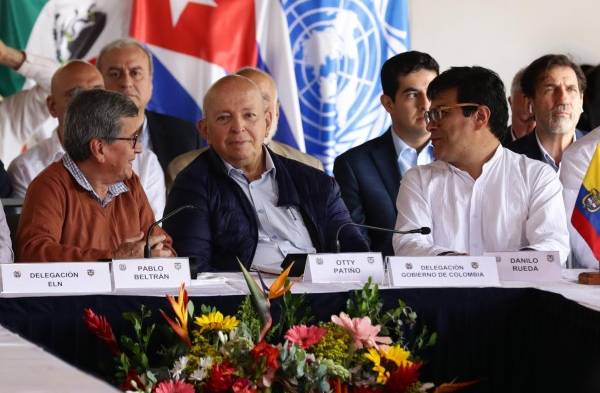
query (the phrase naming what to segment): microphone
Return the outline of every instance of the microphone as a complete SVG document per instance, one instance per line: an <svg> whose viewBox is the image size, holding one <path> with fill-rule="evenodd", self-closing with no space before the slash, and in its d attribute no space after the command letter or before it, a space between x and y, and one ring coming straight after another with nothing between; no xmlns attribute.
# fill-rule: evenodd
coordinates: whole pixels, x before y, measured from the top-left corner
<svg viewBox="0 0 600 393"><path fill-rule="evenodd" d="M373 226L363 224L359 224L352 222L347 222L341 225L340 225L336 233L335 242L336 240L336 252L339 253L340 251L340 245L339 236L341 229L349 225L372 230L400 234L418 234L427 235L431 233L431 229L428 227L421 227L421 228L404 231Z"/></svg>
<svg viewBox="0 0 600 393"><path fill-rule="evenodd" d="M160 219L151 224L146 234L145 241L144 254L144 258L151 258L151 251L149 242L149 238L153 229L159 224L166 220L170 219L173 216L179 213L180 211L188 209L197 209L197 206L193 205L184 205L176 209L175 209L164 216Z"/></svg>

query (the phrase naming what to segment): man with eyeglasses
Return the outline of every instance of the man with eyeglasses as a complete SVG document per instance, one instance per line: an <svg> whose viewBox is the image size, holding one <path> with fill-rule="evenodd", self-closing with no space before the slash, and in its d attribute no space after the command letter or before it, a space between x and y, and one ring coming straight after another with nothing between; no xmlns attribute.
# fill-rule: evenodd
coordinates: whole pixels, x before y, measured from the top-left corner
<svg viewBox="0 0 600 393"><path fill-rule="evenodd" d="M141 149L138 143L137 106L123 94L99 89L93 89L76 94L70 104L65 117L64 140L65 153L60 160L50 165L31 183L24 204L17 236L17 260L23 262L82 261L143 257L144 233L154 221L154 216L138 177L133 172L133 161ZM171 239L162 229L157 228L156 235L149 237L153 256L172 256Z"/></svg>
<svg viewBox="0 0 600 393"><path fill-rule="evenodd" d="M408 170L417 165L427 164L433 161L433 151L423 114L429 107L430 103L426 93L428 85L439 73L438 63L428 54L415 51L410 51L393 56L384 63L381 72L381 81L383 93L380 98L381 103L390 116L392 125L382 135L350 150L337 157L334 164L334 175L340 187L343 199L355 223L393 229L397 213L395 204L400 181ZM385 255L393 255L392 234L380 231L368 231L367 235L371 243L371 250L380 251Z"/></svg>
<svg viewBox="0 0 600 393"><path fill-rule="evenodd" d="M34 147L12 161L8 168L8 172L13 188L12 196L16 198L24 198L30 184L35 177L52 163L61 159L64 153L64 118L69 104L76 92L91 89L104 89L103 75L92 65L82 60L71 60L56 71L52 78L51 85L51 92L47 99L47 106L50 114L58 120L58 126L50 138L44 140ZM140 178L145 191L151 204L154 214L158 218L162 217L166 200L164 179L161 173L160 165L154 153L147 150L141 150L133 162L133 169Z"/></svg>
<svg viewBox="0 0 600 393"><path fill-rule="evenodd" d="M501 80L493 71L480 67L454 67L441 74L429 84L427 93L431 101L431 108L425 115L434 148L435 162L408 170L401 184L397 202L398 213L396 229L405 230L426 226L432 229L431 235L394 235L393 242L396 255L481 255L485 252L531 249L542 251L558 251L564 263L569 252L569 239L560 183L556 174L549 166L503 148L500 143L506 131L508 112L504 88Z"/></svg>

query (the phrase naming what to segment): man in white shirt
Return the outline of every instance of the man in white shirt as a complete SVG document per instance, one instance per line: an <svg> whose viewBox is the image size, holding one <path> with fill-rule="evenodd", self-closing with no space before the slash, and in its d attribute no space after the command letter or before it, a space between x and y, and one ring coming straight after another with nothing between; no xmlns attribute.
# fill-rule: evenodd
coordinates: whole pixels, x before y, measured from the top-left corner
<svg viewBox="0 0 600 393"><path fill-rule="evenodd" d="M63 141L65 115L69 103L78 90L84 90L98 88L103 90L104 86L102 75L93 65L81 60L75 60L66 64L57 71L52 78L51 93L47 100L48 109L51 115L58 119L58 126L51 137L43 141L22 155L16 158L9 166L8 171L13 187L13 197L23 198L30 183L38 174L52 163L62 158L64 154ZM150 150L142 150L133 161L133 168L140 178L156 218L161 218L166 202L166 192L163 175L156 156Z"/></svg>
<svg viewBox="0 0 600 393"><path fill-rule="evenodd" d="M426 226L432 229L431 235L394 235L393 242L395 255L454 255L458 254L481 255L485 252L523 250L558 251L564 263L569 252L569 241L564 207L561 194L562 188L557 175L549 166L503 148L500 143L506 131L508 111L503 84L496 73L481 67L455 67L443 73L431 82L427 92L431 102L431 109L425 113L437 161L409 170L402 181L398 196L396 229L405 230Z"/></svg>
<svg viewBox="0 0 600 393"><path fill-rule="evenodd" d="M564 188L563 193L565 207L567 214L567 218L573 259L570 267L577 268L589 268L598 269L599 265L597 260L587 243L575 229L571 223L571 217L576 200L584 178L597 145L600 141L600 127L598 127L579 140L574 143L564 152L561 166L560 179Z"/></svg>
<svg viewBox="0 0 600 393"><path fill-rule="evenodd" d="M46 97L50 89L50 80L52 75L58 67L57 63L49 59L23 52L7 46L0 39L0 64L13 69L23 76L34 80L38 84L30 89L21 91L6 97L0 102L0 159L8 165L20 152L21 147L29 141L41 128L50 117L45 103Z"/></svg>

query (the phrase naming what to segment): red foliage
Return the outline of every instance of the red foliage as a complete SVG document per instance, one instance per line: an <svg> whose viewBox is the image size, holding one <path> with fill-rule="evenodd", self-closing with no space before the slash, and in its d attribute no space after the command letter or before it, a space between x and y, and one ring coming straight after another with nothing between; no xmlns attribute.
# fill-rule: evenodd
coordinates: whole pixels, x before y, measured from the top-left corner
<svg viewBox="0 0 600 393"><path fill-rule="evenodd" d="M232 389L234 393L257 393L257 390L254 388L249 380L245 378L241 378L236 380L234 384L232 385Z"/></svg>
<svg viewBox="0 0 600 393"><path fill-rule="evenodd" d="M116 356L120 355L121 351L118 345L110 324L105 317L94 313L90 308L85 308L83 318L84 322L89 331L95 335L101 340L106 343L113 355Z"/></svg>
<svg viewBox="0 0 600 393"><path fill-rule="evenodd" d="M234 373L235 369L231 363L226 361L212 367L209 378L206 383L205 388L206 392L211 393L227 392L233 386L234 380Z"/></svg>
<svg viewBox="0 0 600 393"><path fill-rule="evenodd" d="M383 390L387 393L401 393L406 391L409 386L418 381L419 376L418 372L421 366L421 363L413 363L409 365L405 363L400 366L390 373L390 377L388 379Z"/></svg>
<svg viewBox="0 0 600 393"><path fill-rule="evenodd" d="M279 364L278 360L279 354L279 350L275 347L269 344L264 341L262 341L257 344L254 347L250 352L251 356L255 359L258 359L262 357L266 357L266 364L267 368L271 370L275 370L279 368Z"/></svg>
<svg viewBox="0 0 600 393"><path fill-rule="evenodd" d="M133 390L135 390L134 386L132 385L132 381L135 381L138 390L139 389L144 389L144 385L139 376L136 370L132 368L133 369L129 369L128 373L125 378L125 379L119 387L122 391Z"/></svg>

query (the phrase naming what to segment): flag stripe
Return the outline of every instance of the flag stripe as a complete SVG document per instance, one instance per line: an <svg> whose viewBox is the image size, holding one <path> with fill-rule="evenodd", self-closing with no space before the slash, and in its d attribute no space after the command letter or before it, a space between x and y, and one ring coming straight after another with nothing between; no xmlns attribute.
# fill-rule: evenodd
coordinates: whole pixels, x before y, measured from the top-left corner
<svg viewBox="0 0 600 393"><path fill-rule="evenodd" d="M48 0L30 0L26 1L18 0L4 0L0 2L0 37L6 45L17 48L25 48L29 39L31 31L40 12ZM5 67L0 67L0 95L7 96L13 94L21 89L25 81L24 78Z"/></svg>
<svg viewBox="0 0 600 393"><path fill-rule="evenodd" d="M596 228L588 219L582 212L580 209L576 208L573 212L571 219L571 221L574 227L581 235L585 239L597 260L600 260L600 237Z"/></svg>

